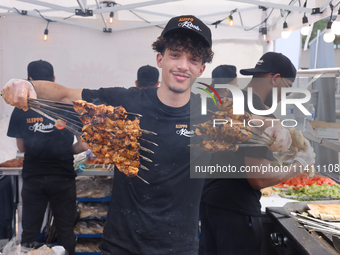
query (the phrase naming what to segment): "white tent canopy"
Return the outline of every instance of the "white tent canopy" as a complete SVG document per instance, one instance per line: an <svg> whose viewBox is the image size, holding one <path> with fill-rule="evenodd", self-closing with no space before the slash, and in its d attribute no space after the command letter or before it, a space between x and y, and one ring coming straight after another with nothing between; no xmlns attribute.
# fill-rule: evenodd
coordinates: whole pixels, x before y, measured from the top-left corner
<svg viewBox="0 0 340 255"><path fill-rule="evenodd" d="M263 27L267 27L268 35L268 40L274 40L279 37L282 29L284 20L286 20L290 30L294 31L302 26L302 18L304 14L311 20L311 16L317 20L330 14L329 4L332 0L275 0L268 1L246 0L237 1L235 0L211 0L207 1L199 0L173 0L169 1L163 0L142 1L138 0L124 0L123 4L112 1L86 0L69 1L65 0L60 1L46 0L42 1L36 0L1 0L0 13L4 14L9 12L14 13L26 11L29 16L41 17L40 14L47 19L77 26L81 26L100 31L111 28L112 32L126 30L157 26L163 26L168 21L170 17L186 14L191 14L196 16L203 20L206 24L212 24L217 21L224 20L213 31L213 39L257 40L259 36L259 28ZM84 17L80 20L74 20L75 16L68 19L64 18L74 15L77 9L83 12L91 11L93 16ZM114 11L114 21L112 25L104 21L109 19L109 13ZM234 20L234 27L228 27L229 21L226 19L231 13Z"/></svg>
<svg viewBox="0 0 340 255"><path fill-rule="evenodd" d="M207 65L202 77L210 77L212 69L221 64L234 64L238 69L253 67L259 58L272 44L261 39L260 28L266 27L269 42L279 38L285 19L290 29L295 30L302 26L302 18L305 12L310 22L326 17L330 15L329 0L308 0L305 8L304 1L294 0L281 1L277 0L266 1L246 0L237 1L215 0L204 1L200 0L175 0L171 1L159 0L148 1L134 0L126 0L114 4L109 1L89 0L72 1L68 0L0 0L0 77L1 87L11 78L27 78L27 66L30 61L41 59L49 61L54 67L56 82L71 88L93 88L119 86L124 87L134 86L137 71L140 66L148 64L156 67L155 54L150 46L160 34L163 27L171 17L186 14L192 14L203 20L212 29L214 58L213 62ZM8 121L13 108L0 99L0 141L0 162L15 156L16 147L13 140L6 137ZM93 16L84 17L75 15L76 10L86 12L92 12ZM110 11L114 11L113 24L108 23ZM232 14L234 26L230 27L227 17ZM48 40L42 40L45 28L48 28ZM322 10L322 14L315 14L317 9ZM112 30L106 34L102 29ZM221 21L216 27L211 24ZM14 144L11 150L9 144Z"/></svg>

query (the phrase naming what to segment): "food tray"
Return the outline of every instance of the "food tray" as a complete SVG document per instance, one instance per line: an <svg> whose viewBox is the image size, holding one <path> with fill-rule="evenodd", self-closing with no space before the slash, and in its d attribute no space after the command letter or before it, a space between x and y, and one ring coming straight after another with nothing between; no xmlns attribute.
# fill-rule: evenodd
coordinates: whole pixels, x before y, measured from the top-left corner
<svg viewBox="0 0 340 255"><path fill-rule="evenodd" d="M295 196L285 195L279 194L280 197L285 198L297 200L304 201L320 201L328 200L326 201L335 200L339 200L340 198L340 197L321 197L305 196Z"/></svg>
<svg viewBox="0 0 340 255"><path fill-rule="evenodd" d="M3 171L21 171L22 169L22 167L0 167L0 172Z"/></svg>

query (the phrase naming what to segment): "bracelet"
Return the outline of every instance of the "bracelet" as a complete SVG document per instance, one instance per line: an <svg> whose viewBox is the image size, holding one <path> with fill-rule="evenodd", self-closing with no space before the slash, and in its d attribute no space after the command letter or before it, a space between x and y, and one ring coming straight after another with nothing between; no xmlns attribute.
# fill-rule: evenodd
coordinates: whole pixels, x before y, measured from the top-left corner
<svg viewBox="0 0 340 255"><path fill-rule="evenodd" d="M32 86L35 91L35 88L33 84L30 80L27 80Z"/></svg>

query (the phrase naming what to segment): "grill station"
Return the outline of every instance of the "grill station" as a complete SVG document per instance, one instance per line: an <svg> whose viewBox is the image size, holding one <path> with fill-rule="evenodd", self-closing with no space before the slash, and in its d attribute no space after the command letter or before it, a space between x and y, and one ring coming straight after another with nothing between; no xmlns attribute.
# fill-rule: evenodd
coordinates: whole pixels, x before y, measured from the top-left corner
<svg viewBox="0 0 340 255"><path fill-rule="evenodd" d="M292 202L287 203L284 207L266 207L266 215L263 221L264 223L265 239L269 236L271 240L265 240L266 247L266 248L263 254L273 254L274 249L276 254L286 254L295 255L299 254L304 255L329 255L340 254L340 247L337 242L331 234L325 233L318 231L309 231L302 226L291 214L291 212L299 213L306 212L308 209L307 204L340 204L340 200L331 200L327 201L314 201ZM271 243L272 247L270 249L268 244ZM334 248L337 247L338 251Z"/></svg>

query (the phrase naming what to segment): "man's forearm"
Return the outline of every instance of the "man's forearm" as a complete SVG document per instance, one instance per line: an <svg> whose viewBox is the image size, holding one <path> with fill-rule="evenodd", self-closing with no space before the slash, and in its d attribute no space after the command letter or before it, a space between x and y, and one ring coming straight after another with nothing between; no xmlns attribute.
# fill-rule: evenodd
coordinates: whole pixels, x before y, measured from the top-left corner
<svg viewBox="0 0 340 255"><path fill-rule="evenodd" d="M251 186L255 189L260 189L278 184L290 178L292 178L299 174L304 172L304 168L299 162L295 162L289 165L281 167L282 171L276 171L272 172L268 171L259 173L247 174L248 180Z"/></svg>
<svg viewBox="0 0 340 255"><path fill-rule="evenodd" d="M63 86L54 82L46 81L32 81L30 82L34 85L34 89L37 94L38 99L43 99L55 101L59 102L72 103L72 101L79 100L81 99L81 95L82 89L71 89Z"/></svg>

